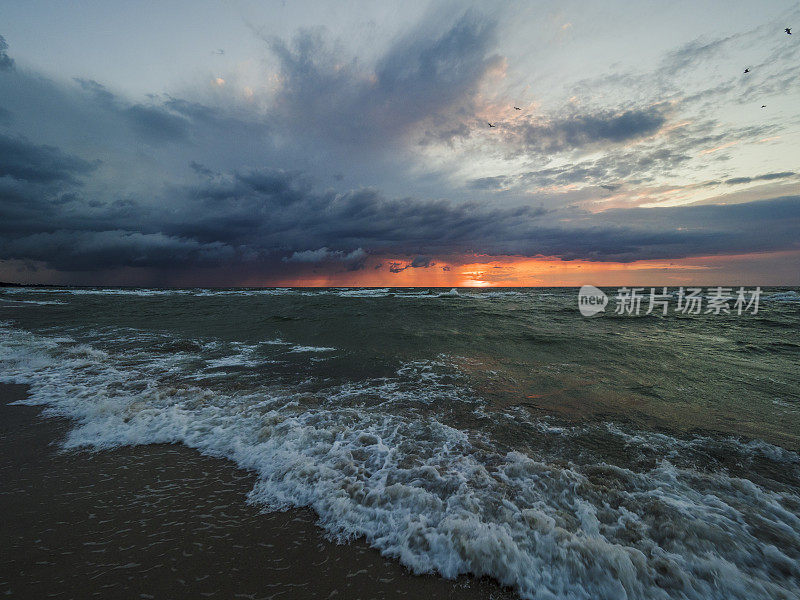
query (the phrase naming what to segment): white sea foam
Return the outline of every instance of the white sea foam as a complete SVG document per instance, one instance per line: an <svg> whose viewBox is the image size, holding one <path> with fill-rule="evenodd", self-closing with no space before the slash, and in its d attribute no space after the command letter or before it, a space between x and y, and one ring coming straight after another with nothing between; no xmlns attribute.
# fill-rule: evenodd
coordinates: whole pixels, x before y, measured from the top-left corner
<svg viewBox="0 0 800 600"><path fill-rule="evenodd" d="M342 297L383 297L388 295L391 293L389 288L357 288L355 289L343 289L335 290L336 295Z"/></svg>
<svg viewBox="0 0 800 600"><path fill-rule="evenodd" d="M296 345L291 348L288 352L297 353L320 352L331 352L336 350L336 348L330 347L304 346L300 345Z"/></svg>
<svg viewBox="0 0 800 600"><path fill-rule="evenodd" d="M240 355L234 355L206 361L206 365L208 369L216 369L234 366L256 366L264 363L266 361L249 359Z"/></svg>
<svg viewBox="0 0 800 600"><path fill-rule="evenodd" d="M500 452L484 435L446 425L441 419L411 410L389 410L422 402L427 393L460 393L434 377L438 364L411 364L403 367L406 384L392 379L351 383L318 392L311 398L300 391L266 387L235 395L189 385L175 385L156 362L135 361L63 338L55 339L5 327L0 338L1 379L31 385L30 404L45 404L47 413L68 416L77 422L64 443L67 448L101 448L161 442L181 442L204 453L227 458L258 475L249 501L270 509L312 506L328 534L341 541L359 536L417 572L436 571L449 578L466 572L494 577L526 598L609 599L629 598L756 599L799 597L800 499L794 490L768 490L747 479L676 465L665 456L654 465L640 472L601 462L586 465L516 452ZM626 444L653 449L678 442L662 434L625 433ZM795 462L797 457L760 442L751 451ZM541 429L547 435L580 435L580 430ZM419 386L407 384L408 374L421 373ZM344 400L368 396L377 401L355 404Z"/></svg>

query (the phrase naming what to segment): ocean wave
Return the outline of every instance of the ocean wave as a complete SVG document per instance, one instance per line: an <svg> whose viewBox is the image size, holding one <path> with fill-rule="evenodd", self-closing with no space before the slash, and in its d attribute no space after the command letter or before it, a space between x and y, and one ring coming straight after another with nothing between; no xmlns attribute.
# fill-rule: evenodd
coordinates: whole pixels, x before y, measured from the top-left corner
<svg viewBox="0 0 800 600"><path fill-rule="evenodd" d="M523 298L528 296L528 294L517 291L510 291L487 291L475 293L468 293L467 296L475 298L491 299L495 299L499 298L503 299L510 298Z"/></svg>
<svg viewBox="0 0 800 600"><path fill-rule="evenodd" d="M248 297L255 296L272 296L295 295L314 295L314 292L307 290L303 290L288 288L262 288L258 289L242 289L220 290L207 289L191 292L198 297L214 297L237 296L244 296Z"/></svg>
<svg viewBox="0 0 800 600"><path fill-rule="evenodd" d="M0 301L1 300L6 303L6 306L13 306L36 305L65 305L67 302L56 300L25 300L9 299L0 297Z"/></svg>
<svg viewBox="0 0 800 600"><path fill-rule="evenodd" d="M778 292L768 294L761 297L768 302L780 302L795 303L800 302L800 293L793 290L788 290L790 291Z"/></svg>
<svg viewBox="0 0 800 600"><path fill-rule="evenodd" d="M340 289L333 291L337 296L344 297L372 297L376 296L381 297L388 296L393 292L388 288L363 288L351 289Z"/></svg>
<svg viewBox="0 0 800 600"><path fill-rule="evenodd" d="M59 290L52 290L75 295L89 295L134 296L144 297L157 296L190 295L193 293L190 289L147 289L143 288L139 289L127 288L105 288L101 289L85 288L67 288Z"/></svg>
<svg viewBox="0 0 800 600"><path fill-rule="evenodd" d="M271 510L311 506L328 535L341 542L360 537L416 572L437 572L449 578L464 573L490 576L527 598L611 599L624 598L755 599L796 598L800 592L800 499L796 489L770 489L721 469L709 472L678 461L674 450L682 444L713 447L714 439L679 440L665 434L625 431L612 424L607 425L632 451L649 453L659 459L643 468L513 451L501 451L484 433L450 426L434 413L412 409L435 394L470 394L436 375L443 364L420 361L402 366L402 379L356 382L306 393L294 388L265 387L231 393L176 382L156 359L133 361L67 338L52 338L4 326L0 349L4 380L30 384L30 397L24 403L44 405L46 413L75 419L63 447L101 449L125 445L179 442L210 455L227 458L258 475L248 501ZM724 442L796 469L799 456L761 442ZM583 430L544 424L542 435L578 439Z"/></svg>

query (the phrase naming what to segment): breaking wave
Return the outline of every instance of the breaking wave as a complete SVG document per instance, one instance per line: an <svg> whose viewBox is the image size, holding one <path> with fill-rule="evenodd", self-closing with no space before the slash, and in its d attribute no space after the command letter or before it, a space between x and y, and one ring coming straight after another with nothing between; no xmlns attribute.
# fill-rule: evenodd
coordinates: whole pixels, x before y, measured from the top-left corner
<svg viewBox="0 0 800 600"><path fill-rule="evenodd" d="M796 486L760 483L723 469L705 469L679 457L682 452L731 451L775 463L780 470L798 473L800 456L767 443L703 438L680 440L664 434L624 431L614 424L597 425L618 438L628 452L645 454L650 460L621 465L571 455L572 439L599 434L589 426L566 428L540 423L536 433L554 441L551 454L503 450L485 433L448 424L444 418L421 408L443 397L480 404L458 381L437 379L438 365L407 363L394 377L323 387L311 393L300 386L262 386L233 393L183 382L161 362L141 351L134 356L108 351L64 337L50 337L3 326L0 353L3 380L30 384L29 404L45 405L46 414L70 417L76 423L63 444L65 448L103 449L126 445L179 442L209 455L227 458L258 476L248 500L268 510L311 506L328 535L340 542L359 537L416 572L437 572L448 578L465 573L490 576L527 598L611 599L626 598L796 599L800 593L800 497ZM331 350L313 347L309 353Z"/></svg>

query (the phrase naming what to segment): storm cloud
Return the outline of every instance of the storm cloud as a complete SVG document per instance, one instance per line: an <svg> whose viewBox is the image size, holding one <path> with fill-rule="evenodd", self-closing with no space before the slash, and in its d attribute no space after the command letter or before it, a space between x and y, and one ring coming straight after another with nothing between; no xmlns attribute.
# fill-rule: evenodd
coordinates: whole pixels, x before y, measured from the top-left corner
<svg viewBox="0 0 800 600"><path fill-rule="evenodd" d="M489 15L471 11L430 14L379 42L365 60L324 27L307 27L260 37L265 85L259 86L223 72L171 91L129 95L77 71L64 81L35 71L0 39L0 261L30 261L64 273L95 273L134 268L174 274L210 267L265 278L295 272L345 272L363 270L406 277L432 269L441 274L470 257L552 257L566 260L627 262L799 250L800 198L789 188L798 176L793 164L733 161L737 148L772 148L788 128L764 112L727 122L721 113L690 112L718 92L735 105L750 91L750 82L706 81L684 94L668 79L713 63L737 44L739 36L685 42L654 60L653 72L602 73L597 79L565 83L566 99L539 103L536 72L515 68L502 53L506 23L500 9ZM762 60L786 61L795 51L776 49ZM785 93L792 82L762 89Z"/></svg>
<svg viewBox="0 0 800 600"><path fill-rule="evenodd" d="M366 255L409 255L409 262L389 264L389 272L435 266L434 258L467 254L543 256L602 261L619 261L794 249L798 247L796 232L800 227L800 196L732 205L709 205L666 208L609 210L599 214L564 210L551 212L536 206L492 207L463 202L409 198L389 199L373 188L340 193L316 191L303 174L274 169L253 169L228 173L211 178L202 176L196 184L169 188L157 202L132 201L93 205L79 197L59 202L29 202L23 212L9 188L0 197L0 215L5 224L0 258L37 260L59 269L78 270L131 266L150 267L245 264L260 268L276 264L342 262L362 265ZM27 156L42 159L43 166L29 165L23 173L43 171L55 158L86 172L90 166L52 149Z"/></svg>
<svg viewBox="0 0 800 600"><path fill-rule="evenodd" d="M0 177L9 177L14 179L38 183L63 182L75 182L77 177L89 173L97 166L97 162L90 162L74 156L69 155L52 146L33 144L21 137L13 137L0 134Z"/></svg>
<svg viewBox="0 0 800 600"><path fill-rule="evenodd" d="M511 128L511 132L520 138L521 147L527 152L540 153L553 153L598 144L615 144L648 136L655 134L667 122L666 109L662 105L648 108L627 110L622 112L601 111L594 113L578 114L541 121L535 120Z"/></svg>

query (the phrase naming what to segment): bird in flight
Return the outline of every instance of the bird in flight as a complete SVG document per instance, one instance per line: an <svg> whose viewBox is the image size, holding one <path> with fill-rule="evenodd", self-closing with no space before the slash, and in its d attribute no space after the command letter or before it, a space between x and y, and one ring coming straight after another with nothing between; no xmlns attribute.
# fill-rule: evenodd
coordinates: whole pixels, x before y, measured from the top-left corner
<svg viewBox="0 0 800 600"><path fill-rule="evenodd" d="M767 105L762 105L761 107L762 109L767 107L765 106Z"/></svg>
<svg viewBox="0 0 800 600"><path fill-rule="evenodd" d="M514 106L514 109L517 110L521 110L521 108Z"/></svg>
<svg viewBox="0 0 800 600"><path fill-rule="evenodd" d="M744 71L745 74L749 73L750 71L749 67L748 69L747 67Z"/></svg>
<svg viewBox="0 0 800 600"><path fill-rule="evenodd" d="M793 34L791 33L791 29L789 28L785 28L785 32L789 35Z"/></svg>
<svg viewBox="0 0 800 600"><path fill-rule="evenodd" d="M497 126L489 122L487 123L490 128L496 127Z"/></svg>

